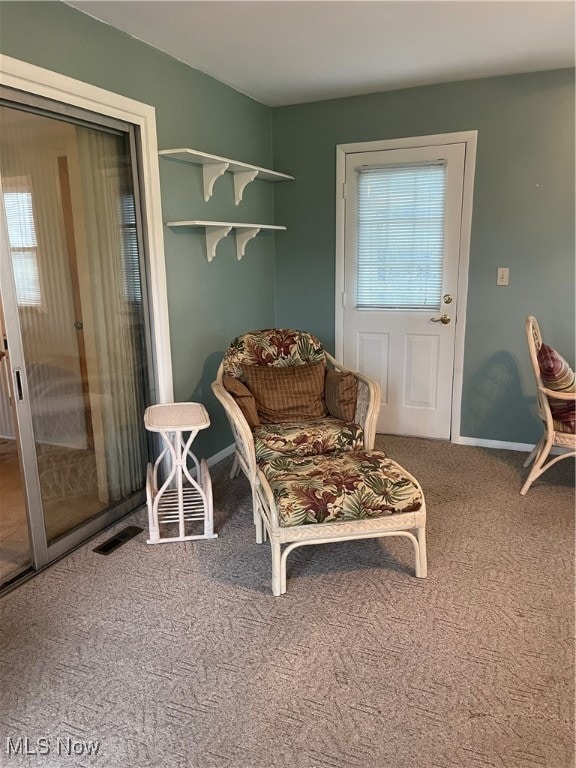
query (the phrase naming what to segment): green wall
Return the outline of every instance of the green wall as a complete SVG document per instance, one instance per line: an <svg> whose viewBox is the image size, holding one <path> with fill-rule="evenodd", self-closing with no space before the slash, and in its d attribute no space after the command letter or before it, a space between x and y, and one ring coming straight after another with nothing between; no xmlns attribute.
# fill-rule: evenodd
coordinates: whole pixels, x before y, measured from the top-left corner
<svg viewBox="0 0 576 768"><path fill-rule="evenodd" d="M336 144L472 130L478 130L478 143L469 275L461 435L510 442L534 442L541 432L534 410L534 386L524 334L524 318L531 313L539 319L547 341L558 349L574 365L574 70L554 71L461 82L278 108L273 113L274 165L289 169L297 181L276 190L276 216L289 230L276 246L276 323L281 326L297 325L312 330L332 349L334 342L335 240L335 190ZM510 267L510 284L507 288L495 286L498 266Z"/></svg>
<svg viewBox="0 0 576 768"><path fill-rule="evenodd" d="M297 181L273 185L260 181L247 186L241 207L234 206L230 173L216 182L214 198L204 203L199 168L160 160L164 220L191 217L287 224L287 233L260 236L248 243L245 259L236 262L233 235L220 243L215 261L207 264L203 235L164 230L175 396L176 400L199 400L209 408L213 426L197 441L199 455L211 455L232 442L225 419L209 388L223 351L232 337L245 330L277 324L311 329L332 350L334 343L335 146L342 143L468 130L479 131L473 217L465 357L462 435L515 442L533 442L540 432L533 410L533 384L528 362L523 327L525 315L536 314L548 339L574 364L574 71L566 70L463 82L274 109L268 108L203 74L59 2L0 2L0 50L6 54L153 105L156 109L159 149L186 146L294 174ZM497 266L510 267L510 287L498 289L495 284Z"/></svg>
<svg viewBox="0 0 576 768"><path fill-rule="evenodd" d="M246 96L120 32L58 2L0 2L0 51L5 54L155 106L159 149L187 147L271 168L271 110ZM274 235L260 235L248 243L245 258L237 262L233 233L218 245L216 258L208 265L203 235L164 230L175 400L201 400L209 410L213 427L200 435L196 444L199 455L210 456L233 442L221 407L213 397L210 386L223 353L231 339L244 330L272 326L274 321ZM192 218L273 223L273 184L255 181L246 188L241 206L234 206L232 174L226 174L216 182L212 199L207 204L203 198L201 168L160 159L163 221Z"/></svg>

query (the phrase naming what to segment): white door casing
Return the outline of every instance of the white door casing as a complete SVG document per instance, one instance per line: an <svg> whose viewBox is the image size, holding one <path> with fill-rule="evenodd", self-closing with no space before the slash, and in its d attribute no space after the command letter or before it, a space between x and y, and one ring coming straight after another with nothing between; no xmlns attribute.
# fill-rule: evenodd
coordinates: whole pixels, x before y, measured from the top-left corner
<svg viewBox="0 0 576 768"><path fill-rule="evenodd" d="M336 273L336 353L347 367L359 370L378 380L383 388L378 432L457 440L459 436L465 311L476 132L465 133L339 146L337 150L337 250ZM446 201L442 285L442 298L439 310L356 309L357 167L433 162L438 160L446 160ZM450 319L450 323L433 322L446 314Z"/></svg>

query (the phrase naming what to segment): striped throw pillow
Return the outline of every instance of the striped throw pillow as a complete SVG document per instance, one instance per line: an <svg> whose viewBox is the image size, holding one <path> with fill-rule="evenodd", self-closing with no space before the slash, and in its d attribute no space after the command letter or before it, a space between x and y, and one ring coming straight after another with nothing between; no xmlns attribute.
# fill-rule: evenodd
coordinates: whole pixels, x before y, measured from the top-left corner
<svg viewBox="0 0 576 768"><path fill-rule="evenodd" d="M343 372L335 370L328 370L326 374L325 389L324 394L327 408L329 415L347 422L353 422L355 414L357 397L357 381L354 375L349 372Z"/></svg>
<svg viewBox="0 0 576 768"><path fill-rule="evenodd" d="M222 380L224 387L232 396L242 412L251 429L253 429L260 426L260 420L257 412L255 398L244 384L229 374L224 373Z"/></svg>
<svg viewBox="0 0 576 768"><path fill-rule="evenodd" d="M326 406L324 398L325 362L320 362L315 364L284 366L257 366L243 365L242 368L247 387L255 398L257 412L262 423L284 423L310 420L326 416Z"/></svg>
<svg viewBox="0 0 576 768"><path fill-rule="evenodd" d="M557 351L548 345L542 344L537 356L539 366L543 383L546 388L560 392L576 392L576 375L567 362ZM557 400L550 398L550 407L554 421L560 422L567 427L567 431L576 432L576 402Z"/></svg>

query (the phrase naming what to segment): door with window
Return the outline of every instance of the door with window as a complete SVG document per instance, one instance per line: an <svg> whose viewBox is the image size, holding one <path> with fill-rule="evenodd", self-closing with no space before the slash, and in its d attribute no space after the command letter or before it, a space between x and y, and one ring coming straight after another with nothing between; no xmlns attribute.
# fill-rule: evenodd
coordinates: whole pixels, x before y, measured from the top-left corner
<svg viewBox="0 0 576 768"><path fill-rule="evenodd" d="M348 367L362 371L380 382L382 393L378 432L449 439L451 423L459 259L460 252L465 151L465 142L442 145L347 153L345 169L345 217L343 327L343 362Z"/></svg>

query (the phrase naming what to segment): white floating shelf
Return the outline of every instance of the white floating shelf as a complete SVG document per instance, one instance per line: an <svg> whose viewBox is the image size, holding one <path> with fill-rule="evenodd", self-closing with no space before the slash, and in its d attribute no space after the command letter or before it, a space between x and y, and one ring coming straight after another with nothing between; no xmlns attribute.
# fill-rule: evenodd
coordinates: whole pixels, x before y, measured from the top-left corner
<svg viewBox="0 0 576 768"><path fill-rule="evenodd" d="M158 152L160 156L203 166L204 197L207 202L211 198L215 181L227 171L233 172L234 182L235 205L241 202L245 187L256 178L272 182L279 181L294 180L293 176L237 161L186 148L162 150Z"/></svg>
<svg viewBox="0 0 576 768"><path fill-rule="evenodd" d="M175 221L167 222L167 226L174 228L178 227L201 228L205 228L206 234L206 240L207 256L208 262L213 261L218 243L229 234L232 229L236 230L236 251L237 259L240 260L244 256L247 243L253 238L262 230L286 230L286 226L243 223L238 223L215 221L193 220Z"/></svg>

